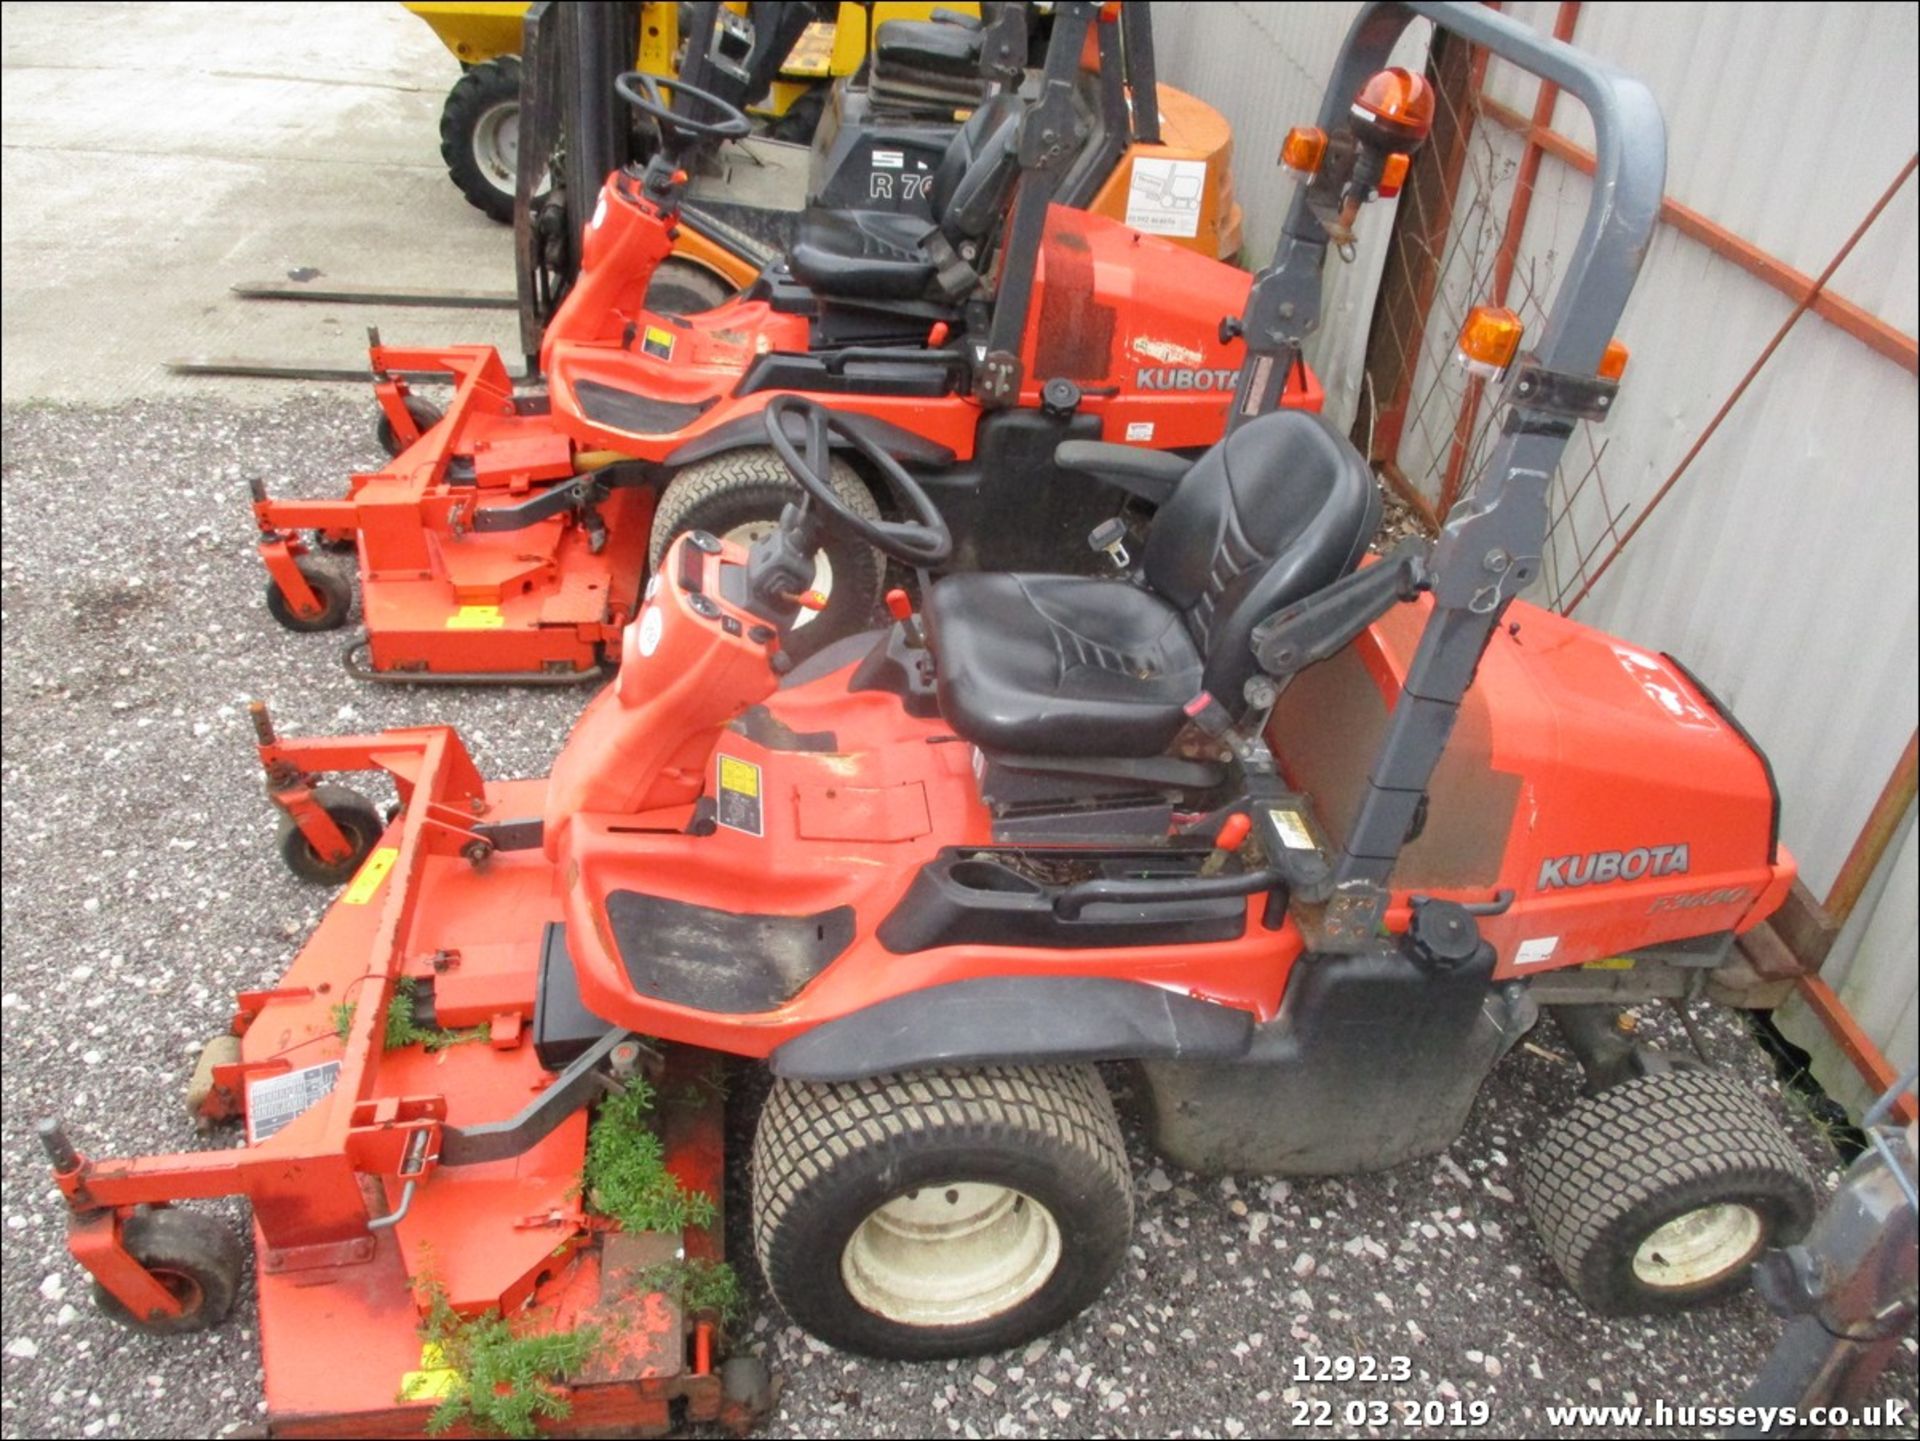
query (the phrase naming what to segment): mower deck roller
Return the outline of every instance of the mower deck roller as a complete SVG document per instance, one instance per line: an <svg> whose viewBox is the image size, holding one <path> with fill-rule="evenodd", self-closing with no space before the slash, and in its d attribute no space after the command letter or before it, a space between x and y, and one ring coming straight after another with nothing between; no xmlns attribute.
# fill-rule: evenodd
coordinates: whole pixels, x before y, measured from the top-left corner
<svg viewBox="0 0 1920 1441"><path fill-rule="evenodd" d="M786 1313L829 1344L890 1357L954 1356L1020 1344L1088 1306L1120 1269L1132 1225L1125 1150L1096 1062L1141 1063L1157 1149L1195 1170L1339 1173L1433 1155L1457 1137L1485 1075L1543 1013L1553 1015L1596 1092L1526 1163L1536 1236L1580 1296L1597 1309L1659 1311L1724 1295L1813 1211L1806 1168L1744 1088L1622 1040L1610 1007L1734 986L1733 941L1776 910L1794 878L1766 759L1683 666L1521 601L1546 540L1545 488L1578 418L1606 411L1614 383L1597 375L1659 208L1665 131L1643 86L1478 4L1364 6L1338 63L1321 122L1333 135L1238 323L1247 351L1223 437L1189 465L1070 435L1058 461L1159 501L1136 564L1105 527L1094 538L1129 576L974 572L888 599L893 623L796 657L790 643L827 536L854 534L912 570L945 565L958 540L936 482L901 461L861 418L782 393L751 416L801 498L749 546L692 529L668 545L620 639L619 674L585 709L546 780L486 782L449 729L286 741L258 716L260 756L294 856L356 871L278 988L240 997L240 1060L214 1060L195 1087L203 1110L244 1112L254 1142L242 1150L98 1162L47 1136L79 1256L121 1313L163 1330L232 1291L216 1238L141 1207L240 1193L254 1204L272 1423L308 1424L307 1369L355 1376L357 1411L400 1377L366 1367L345 1318L364 1317L388 1369L445 1371L408 1336L431 1298L557 1336L649 1247L711 1243L607 1224L590 1154L641 1078L671 1083L716 1054L768 1065L774 1083L754 1140L752 1234L761 1270ZM1379 69L1417 14L1556 82L1592 112L1599 168L1591 216L1536 348L1518 363L1490 468L1435 541L1368 558L1380 502L1363 458L1321 417L1279 404L1315 315L1321 265L1382 173L1380 146L1417 131L1431 100L1418 76ZM726 1403L699 1325L640 1298L664 1371L631 1383L642 1425L676 1392L701 1416ZM522 412L474 351L452 414L403 451L402 467L451 465L436 437L466 405L512 450ZM716 1202L720 1159L710 1106L681 1117L662 1104L655 1153ZM361 809L315 779L356 769L386 772L402 809L369 851ZM626 1366L632 1332L541 1381L593 1420L601 1365ZM841 455L872 466L890 501L880 520L834 484ZM498 500L458 484L444 503L477 535ZM282 562L299 561L285 528L334 528L337 510L281 517ZM531 438L515 464L564 471L570 457ZM416 1043L421 1024L469 1035L433 1053ZM395 389L384 412L402 441L416 424ZM1382 123L1342 131L1363 88ZM366 1426L423 1422L425 1400Z"/></svg>

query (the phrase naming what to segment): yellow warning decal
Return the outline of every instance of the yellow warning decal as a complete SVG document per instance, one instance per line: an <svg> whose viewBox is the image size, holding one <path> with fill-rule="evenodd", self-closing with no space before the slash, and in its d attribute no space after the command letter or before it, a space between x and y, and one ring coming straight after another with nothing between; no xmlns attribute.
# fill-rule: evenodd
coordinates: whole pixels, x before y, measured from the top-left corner
<svg viewBox="0 0 1920 1441"><path fill-rule="evenodd" d="M749 797L756 797L759 792L759 768L749 763L732 757L722 756L720 760L720 789L737 792Z"/></svg>
<svg viewBox="0 0 1920 1441"><path fill-rule="evenodd" d="M764 835L764 817L761 795L761 774L759 766L737 758L719 755L716 821L721 826L756 836Z"/></svg>
<svg viewBox="0 0 1920 1441"><path fill-rule="evenodd" d="M398 852L397 847L380 847L373 852L354 877L341 898L344 904L365 905L378 890L395 863Z"/></svg>
<svg viewBox="0 0 1920 1441"><path fill-rule="evenodd" d="M500 607L496 605L461 605L447 621L446 629L502 629L505 623Z"/></svg>
<svg viewBox="0 0 1920 1441"><path fill-rule="evenodd" d="M1618 957L1598 959L1584 963L1581 969L1610 970L1630 970L1634 968L1635 962L1632 957Z"/></svg>
<svg viewBox="0 0 1920 1441"><path fill-rule="evenodd" d="M647 355L663 360L671 360L675 343L675 338L673 332L663 327L648 325L644 331L642 347Z"/></svg>
<svg viewBox="0 0 1920 1441"><path fill-rule="evenodd" d="M447 1365L444 1350L438 1342L426 1341L421 1348L420 1369L402 1374L397 1400L402 1402L423 1401L441 1401L454 1394L460 1380L460 1373Z"/></svg>

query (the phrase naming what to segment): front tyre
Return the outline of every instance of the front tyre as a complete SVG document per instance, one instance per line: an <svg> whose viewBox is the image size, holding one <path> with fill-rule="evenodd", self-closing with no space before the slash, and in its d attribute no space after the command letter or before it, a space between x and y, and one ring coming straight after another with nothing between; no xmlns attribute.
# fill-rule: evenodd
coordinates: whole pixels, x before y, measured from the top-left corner
<svg viewBox="0 0 1920 1441"><path fill-rule="evenodd" d="M1527 1209L1547 1250L1582 1302L1597 1313L1667 1313L1720 1298L1747 1286L1752 1262L1766 1249L1789 1244L1805 1233L1816 1211L1816 1197L1806 1164L1773 1116L1737 1080L1714 1070L1678 1070L1633 1078L1578 1102L1524 1159L1522 1176Z"/></svg>
<svg viewBox="0 0 1920 1441"><path fill-rule="evenodd" d="M441 152L451 180L470 203L497 222L511 223L514 211L521 99L521 60L516 55L503 55L470 68L449 90L440 121Z"/></svg>
<svg viewBox="0 0 1920 1441"><path fill-rule="evenodd" d="M969 1355L1015 1347L1065 1323L1099 1297L1122 1262L1132 1223L1131 1187L1121 1134L1107 1090L1090 1065L925 1072L830 1084L776 1081L758 1123L751 1166L755 1254L776 1300L796 1324L835 1347L884 1358L926 1359Z"/></svg>

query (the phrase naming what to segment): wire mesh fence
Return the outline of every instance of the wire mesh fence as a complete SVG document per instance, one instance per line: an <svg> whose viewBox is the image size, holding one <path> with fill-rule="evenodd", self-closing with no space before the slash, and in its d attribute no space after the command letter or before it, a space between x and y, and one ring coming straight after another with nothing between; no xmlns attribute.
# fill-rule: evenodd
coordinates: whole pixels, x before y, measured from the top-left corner
<svg viewBox="0 0 1920 1441"><path fill-rule="evenodd" d="M1433 138L1400 201L1389 243L1388 271L1369 340L1362 440L1376 466L1434 523L1471 492L1489 461L1504 414L1497 389L1454 361L1455 344L1468 314L1477 304L1504 306L1519 315L1529 337L1540 334L1588 199L1585 177L1557 163L1543 176L1540 150L1512 127L1510 111L1486 94L1488 58L1458 46L1436 49L1430 70L1438 105ZM1579 592L1598 559L1618 544L1631 508L1609 483L1606 437L1582 422L1550 484L1551 530L1537 597L1557 609Z"/></svg>

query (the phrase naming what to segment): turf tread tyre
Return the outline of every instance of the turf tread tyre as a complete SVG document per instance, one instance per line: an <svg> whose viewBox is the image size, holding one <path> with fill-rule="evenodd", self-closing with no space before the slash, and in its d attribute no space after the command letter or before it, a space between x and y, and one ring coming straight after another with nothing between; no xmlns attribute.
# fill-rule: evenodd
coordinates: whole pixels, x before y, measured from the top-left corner
<svg viewBox="0 0 1920 1441"><path fill-rule="evenodd" d="M1670 1311L1722 1297L1748 1284L1745 1265L1690 1289L1669 1291L1645 1285L1633 1275L1632 1261L1639 1244L1666 1220L1717 1200L1737 1200L1756 1209L1765 1229L1762 1247L1791 1243L1806 1231L1816 1208L1816 1191L1806 1163L1773 1115L1738 1079L1715 1069L1686 1069L1637 1077L1583 1099L1555 1123L1522 1160L1522 1185L1529 1216L1548 1253L1582 1301L1592 1310L1614 1314Z"/></svg>
<svg viewBox="0 0 1920 1441"><path fill-rule="evenodd" d="M687 466L665 487L650 532L649 565L657 570L670 542L684 530L701 529L720 535L751 520L777 521L783 507L803 494L786 467L769 447L755 447L726 452ZM823 546L833 568L829 606L793 635L804 639L809 650L868 627L881 601L885 572L885 558L866 542L838 530L828 530ZM882 518L872 492L851 465L836 455L829 463L829 479L844 502L862 516L876 522Z"/></svg>
<svg viewBox="0 0 1920 1441"><path fill-rule="evenodd" d="M510 99L517 104L521 89L521 62L519 56L503 55L469 68L449 90L440 119L440 150L450 178L469 203L497 222L512 223L515 197L511 187L503 192L481 169L474 155L474 131L485 112Z"/></svg>
<svg viewBox="0 0 1920 1441"><path fill-rule="evenodd" d="M228 1226L206 1214L170 1208L137 1213L126 1220L121 1237L127 1250L145 1266L168 1278L191 1277L195 1291L193 1308L178 1316L155 1318L138 1317L96 1282L92 1293L97 1308L113 1321L151 1334L180 1335L207 1329L220 1323L229 1314L239 1291L245 1263L245 1247Z"/></svg>
<svg viewBox="0 0 1920 1441"><path fill-rule="evenodd" d="M672 315L691 315L714 309L735 297L737 291L718 275L703 266L681 258L670 256L659 264L645 298L646 308L657 313Z"/></svg>
<svg viewBox="0 0 1920 1441"><path fill-rule="evenodd" d="M927 1071L827 1084L775 1080L756 1129L751 1167L752 1229L756 1258L776 1300L796 1324L840 1348L893 1358L924 1359L1005 1349L1058 1326L1096 1299L1123 1261L1132 1226L1132 1188L1124 1142L1109 1093L1092 1066L994 1067L960 1071ZM1063 1246L1060 1264L1042 1288L1010 1311L970 1326L909 1328L861 1309L840 1281L840 1253L856 1225L881 1201L910 1187L969 1177L941 1174L941 1156L977 1157L1011 1154L1039 1157L1060 1170L1062 1196L1038 1198L1053 1208L1075 1203L1074 1213L1055 1212Z"/></svg>

